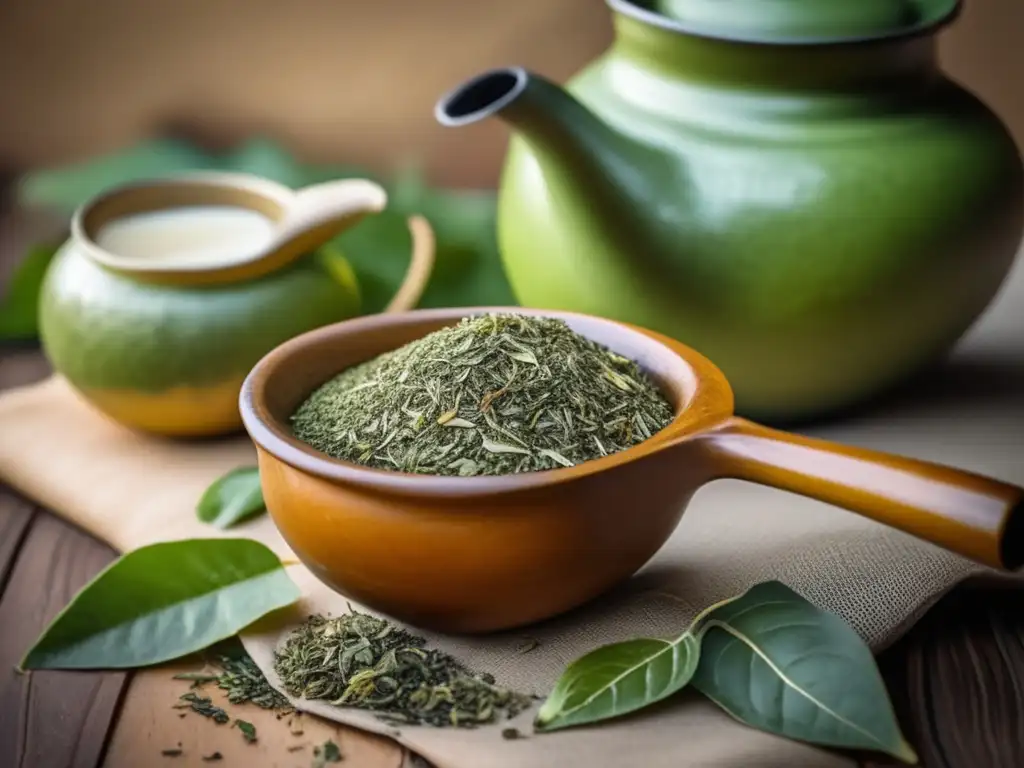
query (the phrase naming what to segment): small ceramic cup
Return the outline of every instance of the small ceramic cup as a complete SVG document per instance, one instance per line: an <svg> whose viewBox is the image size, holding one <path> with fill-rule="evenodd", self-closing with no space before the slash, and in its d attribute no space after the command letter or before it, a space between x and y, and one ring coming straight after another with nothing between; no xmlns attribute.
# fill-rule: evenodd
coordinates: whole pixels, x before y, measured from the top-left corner
<svg viewBox="0 0 1024 768"><path fill-rule="evenodd" d="M341 255L318 248L338 233L386 207L387 193L373 181L355 179L328 182L296 191L263 178L235 173L195 173L128 184L105 192L84 204L73 217L70 237L53 259L41 292L40 326L42 346L54 368L91 404L123 425L161 435L184 437L217 435L241 429L237 400L242 381L255 362L276 345L300 333L353 316L360 311L359 289L348 263ZM178 216L202 216L213 208L256 212L270 233L252 248L240 239L237 251L230 250L215 259L170 261L136 253L113 253L96 243L103 227L133 214L178 211ZM414 246L405 280L385 312L405 311L417 304L433 267L434 243L430 226L421 216L408 220Z"/></svg>
<svg viewBox="0 0 1024 768"><path fill-rule="evenodd" d="M633 574L655 554L675 529L693 493L710 480L729 477L761 483L836 504L996 568L1015 569L1024 564L1024 489L951 468L770 430L734 416L732 391L720 370L697 352L662 335L605 319L569 313L507 308L416 311L399 315L360 318L316 330L286 342L262 359L248 376L241 394L242 419L257 448L263 491L270 514L291 548L319 579L340 592L408 623L442 631L472 633L505 629L544 619L582 604ZM669 426L637 447L569 468L504 476L442 477L376 470L330 458L298 440L289 429L289 417L310 392L343 369L414 340L469 315L487 311L528 313L563 319L572 329L640 363L674 404L676 416Z"/></svg>

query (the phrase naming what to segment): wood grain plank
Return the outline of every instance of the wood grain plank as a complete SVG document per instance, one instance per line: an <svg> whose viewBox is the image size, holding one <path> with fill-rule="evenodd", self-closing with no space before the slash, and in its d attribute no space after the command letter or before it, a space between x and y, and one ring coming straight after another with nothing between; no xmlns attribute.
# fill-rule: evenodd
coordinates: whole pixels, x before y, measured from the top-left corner
<svg viewBox="0 0 1024 768"><path fill-rule="evenodd" d="M1024 762L1024 589L1012 585L972 582L960 586L939 603L903 639L881 655L879 662L906 736L916 748L924 768L1019 768ZM867 768L898 765L897 761L874 758L862 764Z"/></svg>
<svg viewBox="0 0 1024 768"><path fill-rule="evenodd" d="M35 507L5 487L0 486L0 595L2 595L15 562L16 556L27 534L35 514Z"/></svg>
<svg viewBox="0 0 1024 768"><path fill-rule="evenodd" d="M126 677L125 673L44 671L19 674L14 668L30 644L82 586L114 557L113 551L50 515L35 515L15 559L0 602L0 732L0 765L17 768L92 768L98 764Z"/></svg>
<svg viewBox="0 0 1024 768"><path fill-rule="evenodd" d="M172 708L189 689L190 683L172 679L178 672L198 672L205 669L200 661L183 661L137 672L133 675L103 764L104 768L135 768L166 763L169 768L210 765L201 758L218 751L224 759L214 764L229 766L257 766L261 768L300 768L311 764L313 748L330 739L338 745L345 759L342 764L370 768L429 768L426 764L406 763L406 750L393 741L310 715L287 716L279 720L275 713L250 705L232 705L215 685L202 685L201 694L209 697L232 717L250 721L257 728L257 742L247 744L239 732L228 725L219 725L197 714ZM182 754L169 761L160 754L164 749L180 749Z"/></svg>
<svg viewBox="0 0 1024 768"><path fill-rule="evenodd" d="M0 346L0 391L11 388L25 386L45 378L51 372L51 368L46 360L37 347L25 345L17 347L7 344Z"/></svg>

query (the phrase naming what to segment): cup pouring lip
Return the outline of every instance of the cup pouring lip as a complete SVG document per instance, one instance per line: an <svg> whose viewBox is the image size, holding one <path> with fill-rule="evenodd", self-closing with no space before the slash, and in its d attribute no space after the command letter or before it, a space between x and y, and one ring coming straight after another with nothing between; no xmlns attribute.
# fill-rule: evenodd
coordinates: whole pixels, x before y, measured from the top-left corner
<svg viewBox="0 0 1024 768"><path fill-rule="evenodd" d="M189 170L130 181L102 191L79 206L71 217L70 237L91 260L105 268L144 282L177 286L224 285L262 277L286 266L368 214L378 213L387 206L388 192L375 181L361 178L343 178L293 189L270 178L234 171ZM265 240L208 264L159 262L155 264L136 254L113 253L100 245L96 235L108 223L127 216L209 206L243 210L258 214L271 225Z"/></svg>
<svg viewBox="0 0 1024 768"><path fill-rule="evenodd" d="M517 307L484 306L440 309L421 309L400 313L361 316L306 332L279 345L257 362L244 381L238 402L244 427L258 448L289 466L325 480L406 496L469 498L536 489L572 481L635 461L725 422L733 413L733 395L723 373L701 354L663 335L634 325L582 313ZM672 422L650 438L623 451L570 467L495 476L455 477L382 470L330 457L296 438L287 423L288 416L305 397L343 369L470 316L496 313L515 313L565 320L573 330L637 362L657 383L676 409ZM334 351L356 347L370 339L374 348L360 358L333 367L324 357ZM270 401L278 400L276 411L282 410L278 392L282 384L292 387L286 414L275 413ZM318 372L309 371L311 360Z"/></svg>

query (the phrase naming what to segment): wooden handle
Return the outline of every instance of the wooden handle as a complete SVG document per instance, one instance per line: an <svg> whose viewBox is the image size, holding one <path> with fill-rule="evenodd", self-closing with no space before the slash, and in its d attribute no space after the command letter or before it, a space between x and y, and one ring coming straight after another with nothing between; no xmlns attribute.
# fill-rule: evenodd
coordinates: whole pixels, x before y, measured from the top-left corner
<svg viewBox="0 0 1024 768"><path fill-rule="evenodd" d="M429 223L423 216L413 216L407 220L413 243L412 253L408 269L398 290L383 311L388 314L407 311L415 307L421 298L430 277L435 261L435 236Z"/></svg>
<svg viewBox="0 0 1024 768"><path fill-rule="evenodd" d="M1015 571L1024 565L1024 488L949 467L853 447L845 446L774 430L735 417L723 427L697 437L714 457L717 476L749 480L834 504L913 535L991 567Z"/></svg>

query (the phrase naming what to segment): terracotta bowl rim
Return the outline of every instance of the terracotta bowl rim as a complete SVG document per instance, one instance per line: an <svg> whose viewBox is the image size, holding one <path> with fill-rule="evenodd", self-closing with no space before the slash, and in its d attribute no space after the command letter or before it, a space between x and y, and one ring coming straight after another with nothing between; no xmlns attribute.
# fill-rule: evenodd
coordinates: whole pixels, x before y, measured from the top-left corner
<svg viewBox="0 0 1024 768"><path fill-rule="evenodd" d="M696 433L725 421L733 413L733 395L723 373L700 353L664 335L638 326L586 313L498 305L434 309L419 309L398 313L366 315L323 326L288 339L261 358L245 378L238 400L243 426L256 446L271 457L300 471L331 482L364 487L379 492L410 496L465 498L536 489L575 480L610 469L658 451L668 441ZM271 416L263 401L265 380L290 363L297 352L328 337L349 336L386 326L397 326L422 321L457 321L463 317L491 313L518 313L617 326L649 349L690 369L694 390L686 404L673 403L677 410L673 421L646 441L620 452L571 467L496 476L455 477L398 472L367 467L328 456L295 438L286 424Z"/></svg>

